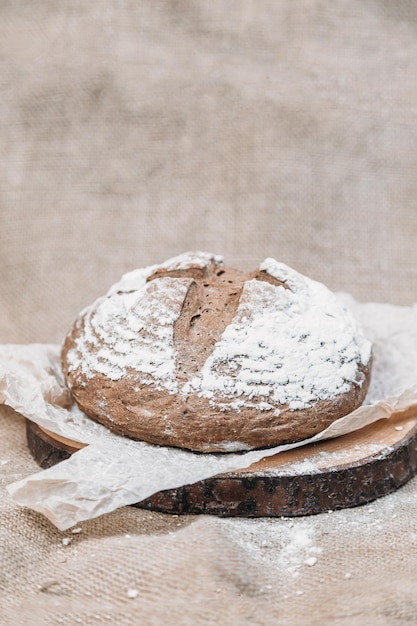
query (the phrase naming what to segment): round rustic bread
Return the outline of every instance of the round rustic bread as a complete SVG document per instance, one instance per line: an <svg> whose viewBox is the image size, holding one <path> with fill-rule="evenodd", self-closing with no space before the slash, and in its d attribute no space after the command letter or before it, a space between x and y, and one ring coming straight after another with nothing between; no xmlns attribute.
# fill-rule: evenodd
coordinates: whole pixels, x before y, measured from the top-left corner
<svg viewBox="0 0 417 626"><path fill-rule="evenodd" d="M128 273L101 298L80 314L66 340L62 352L63 371L76 403L89 416L119 434L156 444L176 446L203 452L234 451L273 446L306 438L315 434L362 403L368 387L371 363L371 347L352 315L335 295L324 286L271 259L266 259L255 272L247 273L225 267L221 256L198 252L185 254L161 264Z"/></svg>

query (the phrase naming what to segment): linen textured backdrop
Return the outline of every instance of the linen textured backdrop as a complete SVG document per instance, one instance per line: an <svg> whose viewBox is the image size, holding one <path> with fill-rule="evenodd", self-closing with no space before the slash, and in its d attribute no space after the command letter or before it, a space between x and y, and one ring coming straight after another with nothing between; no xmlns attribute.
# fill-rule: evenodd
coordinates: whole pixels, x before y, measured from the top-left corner
<svg viewBox="0 0 417 626"><path fill-rule="evenodd" d="M417 4L412 0L135 0L0 0L0 330L1 343L61 342L77 312L100 295L124 272L194 248L224 254L231 266L252 269L266 256L273 256L338 290L348 291L358 298L407 305L417 301ZM414 480L401 491L369 507L303 520L217 520L206 518L174 518L127 509L85 525L69 546L63 547L60 534L43 517L13 505L2 488L1 503L3 554L1 558L2 624L102 623L259 624L409 624L417 613L413 551L417 532L417 486ZM2 486L37 469L27 454L22 420L2 410ZM308 569L303 562L316 554L318 565ZM128 587L140 590L137 599L126 598Z"/></svg>

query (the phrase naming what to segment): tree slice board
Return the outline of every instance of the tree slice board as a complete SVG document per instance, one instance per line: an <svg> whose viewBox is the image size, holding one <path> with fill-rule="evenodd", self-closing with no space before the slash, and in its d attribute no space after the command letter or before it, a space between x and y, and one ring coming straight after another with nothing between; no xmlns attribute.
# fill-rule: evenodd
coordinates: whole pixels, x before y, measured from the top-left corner
<svg viewBox="0 0 417 626"><path fill-rule="evenodd" d="M214 514L224 516L259 517L301 516L361 505L393 492L417 474L417 410L413 409L377 422L347 435L267 457L247 468L218 475L193 484L160 492L135 505L141 508L176 514ZM67 458L83 446L46 431L28 420L27 425L27 437L30 452L41 467L47 468Z"/></svg>

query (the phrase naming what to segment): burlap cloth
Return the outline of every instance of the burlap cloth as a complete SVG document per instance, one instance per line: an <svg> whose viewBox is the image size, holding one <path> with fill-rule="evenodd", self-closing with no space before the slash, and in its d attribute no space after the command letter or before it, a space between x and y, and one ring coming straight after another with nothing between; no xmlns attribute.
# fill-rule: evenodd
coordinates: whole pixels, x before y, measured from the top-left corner
<svg viewBox="0 0 417 626"><path fill-rule="evenodd" d="M0 1L0 343L60 342L77 311L107 289L126 270L160 261L191 248L223 253L231 264L249 269L269 254L356 298L406 305L417 301L417 4L412 0L269 0L64 0ZM397 625L417 623L416 577L417 483L416 479L394 494L363 507L301 519L245 520L170 516L128 508L81 525L79 534L60 533L42 516L13 504L3 486L37 469L27 452L22 419L4 408L0 414L1 531L0 624L266 624Z"/></svg>

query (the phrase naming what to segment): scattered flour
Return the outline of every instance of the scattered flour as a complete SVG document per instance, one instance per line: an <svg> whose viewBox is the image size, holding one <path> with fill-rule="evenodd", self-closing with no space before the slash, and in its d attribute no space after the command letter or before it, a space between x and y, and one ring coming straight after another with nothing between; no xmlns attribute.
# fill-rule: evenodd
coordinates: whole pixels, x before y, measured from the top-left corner
<svg viewBox="0 0 417 626"><path fill-rule="evenodd" d="M372 443L367 442L350 447L346 449L339 448L332 451L322 451L307 457L302 460L297 462L293 461L281 464L269 469L266 473L270 476L274 476L301 475L319 473L323 470L327 471L335 469L346 464L372 456L377 458L392 452L393 448L384 441Z"/></svg>
<svg viewBox="0 0 417 626"><path fill-rule="evenodd" d="M309 520L297 519L293 521L256 519L256 521L250 520L222 520L221 525L228 535L248 557L261 563L272 573L280 573L291 579L296 579L305 566L312 566L317 563L318 557L323 550L314 544L314 527Z"/></svg>

